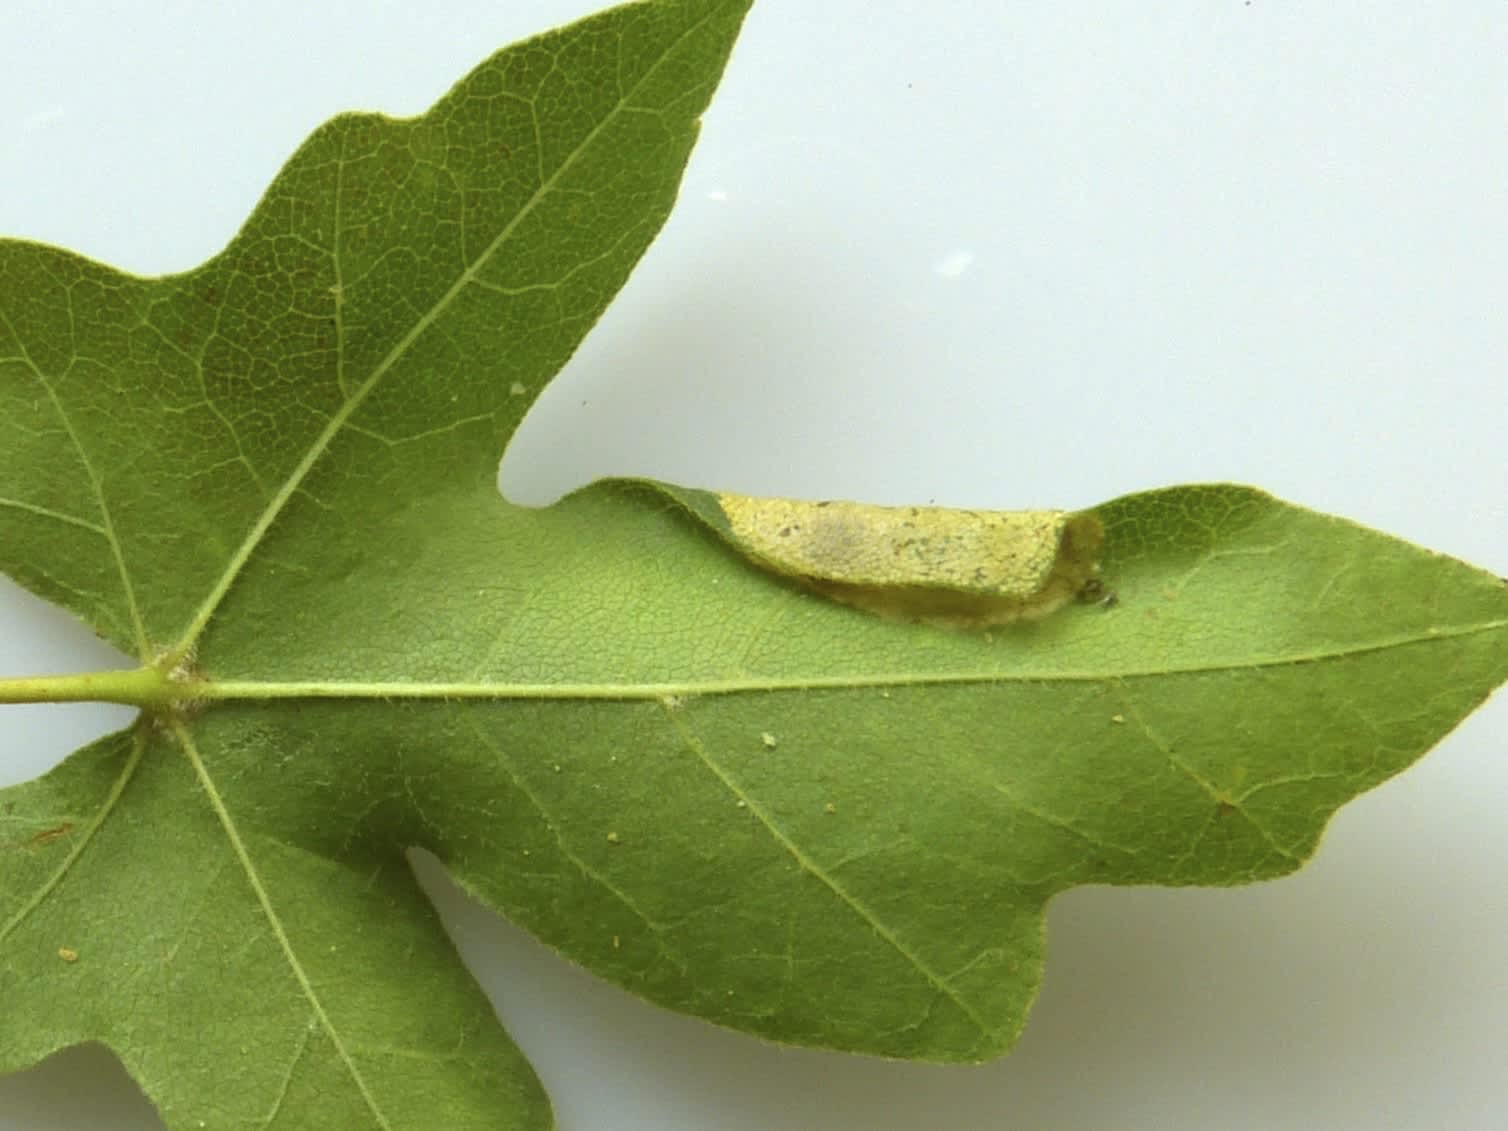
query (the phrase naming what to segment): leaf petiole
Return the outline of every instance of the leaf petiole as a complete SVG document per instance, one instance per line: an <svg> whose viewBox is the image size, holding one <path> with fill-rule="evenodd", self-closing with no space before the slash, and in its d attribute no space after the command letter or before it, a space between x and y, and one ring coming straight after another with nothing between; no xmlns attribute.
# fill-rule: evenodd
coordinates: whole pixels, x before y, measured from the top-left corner
<svg viewBox="0 0 1508 1131"><path fill-rule="evenodd" d="M0 679L0 703L81 702L110 702L150 709L168 708L195 698L193 688L155 667L145 666L135 669L7 679Z"/></svg>

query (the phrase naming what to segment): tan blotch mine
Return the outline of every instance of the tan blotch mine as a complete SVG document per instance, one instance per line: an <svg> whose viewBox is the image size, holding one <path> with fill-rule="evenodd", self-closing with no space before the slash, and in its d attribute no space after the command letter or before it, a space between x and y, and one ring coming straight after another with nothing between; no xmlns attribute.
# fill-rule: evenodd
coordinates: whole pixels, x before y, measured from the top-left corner
<svg viewBox="0 0 1508 1131"><path fill-rule="evenodd" d="M1050 510L982 511L916 506L892 507L842 501L812 502L721 493L716 497L729 523L735 546L761 566L799 581L823 595L882 616L964 628L984 627L1043 617L1095 587L1104 540L1103 524L1091 513Z"/></svg>

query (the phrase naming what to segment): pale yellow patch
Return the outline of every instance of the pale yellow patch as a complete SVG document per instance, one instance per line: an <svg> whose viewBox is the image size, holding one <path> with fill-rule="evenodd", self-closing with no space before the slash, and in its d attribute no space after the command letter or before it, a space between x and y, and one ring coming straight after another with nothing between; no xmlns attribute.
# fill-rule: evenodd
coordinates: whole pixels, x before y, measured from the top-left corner
<svg viewBox="0 0 1508 1131"><path fill-rule="evenodd" d="M735 546L758 564L799 581L826 596L882 616L967 628L984 627L1045 616L1069 602L1096 581L1105 531L1093 514L1061 511L981 511L934 507L890 507L841 501L815 502L718 494Z"/></svg>

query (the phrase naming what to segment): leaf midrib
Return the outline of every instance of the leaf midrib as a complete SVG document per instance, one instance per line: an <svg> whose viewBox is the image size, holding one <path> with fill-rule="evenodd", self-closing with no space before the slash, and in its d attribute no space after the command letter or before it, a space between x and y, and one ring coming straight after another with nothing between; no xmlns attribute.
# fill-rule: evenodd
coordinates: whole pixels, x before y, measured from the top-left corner
<svg viewBox="0 0 1508 1131"><path fill-rule="evenodd" d="M1302 655L1257 657L1239 662L1177 665L1138 669L1091 669L1032 672L1004 672L995 670L913 673L898 672L824 676L748 677L660 682L503 683L483 681L207 680L193 685L193 697L208 701L313 699L556 700L659 700L664 698L810 690L841 690L991 683L1095 683L1269 669L1335 661L1405 647L1473 636L1508 629L1507 618L1471 625L1395 637L1365 645L1335 648Z"/></svg>

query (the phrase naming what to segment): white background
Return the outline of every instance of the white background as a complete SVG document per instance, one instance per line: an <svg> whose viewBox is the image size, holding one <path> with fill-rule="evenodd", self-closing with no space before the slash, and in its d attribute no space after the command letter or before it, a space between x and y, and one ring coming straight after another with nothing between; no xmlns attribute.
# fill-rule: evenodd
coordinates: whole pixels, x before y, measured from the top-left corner
<svg viewBox="0 0 1508 1131"><path fill-rule="evenodd" d="M1499 1L1413 2L953 3L760 0L709 115L675 215L628 287L528 420L503 466L511 498L541 502L601 474L642 474L751 492L1000 506L1089 505L1131 490L1189 481L1246 481L1508 574L1508 12ZM1341 812L1314 863L1293 879L1235 891L1078 889L1052 904L1047 981L1023 1039L1010 1058L975 1068L905 1065L771 1046L642 1004L578 971L452 892L432 866L424 874L471 965L548 1085L565 1131L1271 1127L1480 1129L1508 1124L1508 697L1500 695L1413 769ZM188 268L228 241L286 156L318 122L347 107L417 113L495 47L592 10L591 0L70 4L7 0L0 7L0 233L59 243L143 274ZM159 1126L118 1065L95 1049L71 1051L0 1084L3 1131ZM7 586L0 590L0 675L123 664L67 617ZM56 706L0 709L0 782L28 779L124 717L120 711Z"/></svg>

